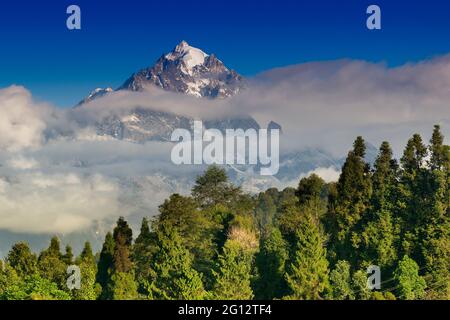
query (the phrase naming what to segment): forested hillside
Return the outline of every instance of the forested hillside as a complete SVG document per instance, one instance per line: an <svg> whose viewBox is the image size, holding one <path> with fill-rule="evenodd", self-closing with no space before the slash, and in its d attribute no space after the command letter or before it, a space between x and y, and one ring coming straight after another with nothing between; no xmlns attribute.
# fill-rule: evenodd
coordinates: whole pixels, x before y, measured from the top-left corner
<svg viewBox="0 0 450 320"><path fill-rule="evenodd" d="M106 235L101 253L93 253L89 242L78 257L74 257L70 246L61 249L59 239L53 237L47 250L34 254L26 243L18 243L12 247L0 268L0 299L307 299L450 299L450 189L450 147L445 144L439 126L435 127L428 147L419 135L415 135L408 141L402 157L397 162L388 142L383 142L373 168L365 160L365 141L359 136L347 156L339 181L327 184L315 174L300 180L297 188L271 189L258 195L249 195L229 182L224 170L214 165L198 178L190 196L174 194L160 206L160 214L152 220L144 219L139 234L134 238L130 227L124 218L119 218L116 227ZM81 271L81 288L72 290L67 287L67 266L77 264ZM367 287L368 266L378 266L381 271L381 288L373 291Z"/></svg>

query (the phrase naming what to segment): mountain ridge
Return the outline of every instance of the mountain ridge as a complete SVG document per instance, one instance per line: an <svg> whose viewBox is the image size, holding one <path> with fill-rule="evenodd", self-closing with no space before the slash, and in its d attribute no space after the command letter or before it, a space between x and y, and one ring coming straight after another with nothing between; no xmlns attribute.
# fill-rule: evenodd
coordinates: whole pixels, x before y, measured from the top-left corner
<svg viewBox="0 0 450 320"><path fill-rule="evenodd" d="M235 71L229 69L213 54L208 54L197 48L190 46L184 39L170 52L162 55L153 66L142 69L134 74L115 90L108 88L97 88L81 101L76 107L85 105L95 100L106 96L111 93L125 90L133 92L140 92L145 91L147 86L154 86L167 91L191 96L199 98L216 99L225 99L235 95L245 88L245 79ZM174 129L181 128L191 130L194 119L168 112L149 110L137 107L125 116L109 116L99 121L96 125L96 133L101 136L108 136L117 139L141 143L147 141L170 141L170 136ZM260 129L258 122L250 116L245 115L233 117L204 120L206 128L216 128L224 132L228 129Z"/></svg>

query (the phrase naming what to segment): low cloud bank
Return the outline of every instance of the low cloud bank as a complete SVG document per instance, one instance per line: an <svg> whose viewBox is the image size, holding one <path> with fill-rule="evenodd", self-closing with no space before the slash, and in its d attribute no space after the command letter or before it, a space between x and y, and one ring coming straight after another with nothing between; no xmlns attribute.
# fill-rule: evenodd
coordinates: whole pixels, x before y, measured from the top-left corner
<svg viewBox="0 0 450 320"><path fill-rule="evenodd" d="M157 206L172 192L187 192L189 185L201 169L194 167L178 167L170 164L170 144L154 142L138 144L96 136L94 124L107 116L123 116L138 107L204 119L252 115L264 127L271 119L282 125L281 147L285 150L319 147L338 156L345 156L355 137L360 134L376 146L386 139L391 142L397 155L401 153L408 138L415 132L421 133L427 141L434 124L440 124L447 139L450 135L450 56L444 56L419 63L406 65L396 68L388 68L384 65L350 60L310 63L267 71L250 80L248 88L236 97L220 100L199 99L150 88L143 93L117 92L75 109L64 110L33 101L31 93L22 87L14 86L0 90L0 222L0 229L16 232L43 233L68 233L82 231L108 219L114 219L119 215L151 215L157 213ZM337 180L339 168L316 168L308 173L297 172L292 178L316 173L327 181Z"/></svg>

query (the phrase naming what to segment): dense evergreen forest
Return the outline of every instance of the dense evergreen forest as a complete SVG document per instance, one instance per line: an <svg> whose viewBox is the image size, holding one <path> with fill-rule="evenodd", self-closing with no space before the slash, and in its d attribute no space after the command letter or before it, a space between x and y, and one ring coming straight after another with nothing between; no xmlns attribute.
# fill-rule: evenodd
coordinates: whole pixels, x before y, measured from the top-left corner
<svg viewBox="0 0 450 320"><path fill-rule="evenodd" d="M301 180L297 188L271 189L257 195L249 195L230 183L223 169L213 166L197 179L190 196L174 194L160 206L160 214L151 220L143 219L140 232L134 240L132 232L125 218L119 218L116 227L106 235L101 252L94 254L88 242L79 257L74 257L70 245L63 250L58 239L54 236L48 248L36 255L26 243L15 243L0 266L0 299L75 299L79 300L112 299L333 299L341 300L450 299L450 218L449 199L450 147L445 144L439 126L435 127L428 147L416 133L408 142L400 161L395 160L389 142L383 142L372 168L365 160L365 141L358 137L347 157L338 182L328 184L315 174ZM77 264L81 271L81 289L69 290L67 286L67 266ZM381 271L381 289L369 290L367 267L377 265Z"/></svg>

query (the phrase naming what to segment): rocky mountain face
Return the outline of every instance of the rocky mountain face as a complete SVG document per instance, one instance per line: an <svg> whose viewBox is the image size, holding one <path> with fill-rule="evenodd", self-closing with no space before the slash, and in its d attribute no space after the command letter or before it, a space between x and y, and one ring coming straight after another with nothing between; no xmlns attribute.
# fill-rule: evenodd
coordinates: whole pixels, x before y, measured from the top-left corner
<svg viewBox="0 0 450 320"><path fill-rule="evenodd" d="M209 55L198 49L191 46L183 40L173 51L161 57L153 67L144 69L132 75L118 90L124 89L135 91L143 91L147 85L154 85L168 91L182 93L198 97L217 98L225 98L237 94L244 86L244 78L233 70L229 70L214 54Z"/></svg>
<svg viewBox="0 0 450 320"><path fill-rule="evenodd" d="M237 94L245 88L245 80L236 72L227 68L214 54L209 55L183 41L170 52L161 56L154 66L146 68L134 74L121 86L116 90L145 91L148 86L155 86L168 91L194 96L200 99L224 99ZM111 137L115 139L139 143L143 143L147 141L170 141L171 133L178 128L192 130L194 119L167 112L155 111L137 107L129 113L121 116L107 116L96 124L96 133L101 136ZM310 148L300 151L280 154L280 169L275 178L280 181L286 181L298 178L300 174L310 172L318 168L334 168L338 171L344 160L336 158L322 150ZM236 118L220 118L213 120L203 120L206 129L213 128L218 129L223 132L227 129L260 129L258 122L250 116L243 116ZM258 166L236 166L228 168L230 176L236 180L242 180L251 185L249 189L258 189L260 185L266 187L273 185L274 181L253 177L251 180L245 172L259 170ZM78 104L83 105L114 91L110 88L103 89L98 88ZM272 121L268 124L268 129L278 129L282 134L282 126Z"/></svg>
<svg viewBox="0 0 450 320"><path fill-rule="evenodd" d="M146 68L134 74L121 86L116 91L125 90L138 92L143 91L149 86L155 86L168 91L194 96L199 98L222 99L235 95L245 87L245 82L242 76L226 67L214 54L209 55L199 49L192 47L187 42L183 41L170 52L164 55L152 67ZM96 129L97 134L101 136L108 136L118 139L141 143L147 141L170 141L170 136L174 129L181 128L191 130L194 119L166 112L162 112L138 108L124 116L109 116L98 122ZM210 120L204 121L205 128L215 128L224 132L227 129L242 129L246 130L250 128L259 129L259 124L251 116L239 116L241 117ZM98 88L92 92L76 106L81 106L106 95L114 91L110 88Z"/></svg>
<svg viewBox="0 0 450 320"><path fill-rule="evenodd" d="M173 131L178 128L187 129L192 129L193 119L168 113L136 108L132 113L122 117L112 116L105 118L97 124L97 134L101 136L109 136L116 139L129 141L138 143L142 143L148 141L169 141Z"/></svg>
<svg viewBox="0 0 450 320"><path fill-rule="evenodd" d="M136 108L134 112L122 117L112 116L105 118L97 124L97 134L101 136L108 136L116 139L139 143L143 143L147 141L170 141L171 135L174 130L179 128L192 131L194 119L169 113ZM241 117L239 118L232 118L212 120L207 120L203 122L204 128L208 129L212 128L217 129L224 133L228 129L235 129L239 128L245 130L252 128L257 130L261 127L252 117Z"/></svg>

